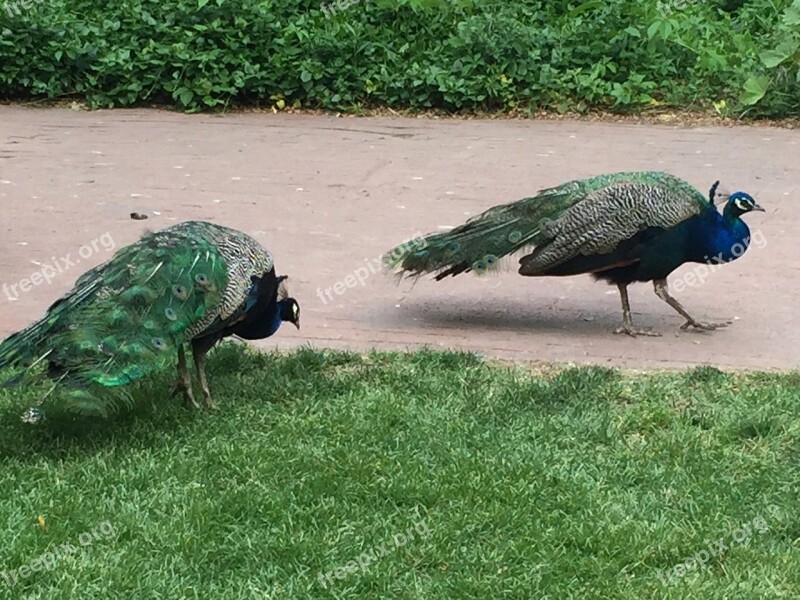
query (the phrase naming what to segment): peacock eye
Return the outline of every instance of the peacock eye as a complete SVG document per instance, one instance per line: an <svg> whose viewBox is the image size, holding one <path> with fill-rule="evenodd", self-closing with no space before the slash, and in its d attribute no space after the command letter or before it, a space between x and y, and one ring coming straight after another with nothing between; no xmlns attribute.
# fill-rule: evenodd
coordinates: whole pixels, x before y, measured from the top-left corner
<svg viewBox="0 0 800 600"><path fill-rule="evenodd" d="M472 268L477 272L481 272L485 271L486 267L486 265L483 260L478 260L473 263Z"/></svg>
<svg viewBox="0 0 800 600"><path fill-rule="evenodd" d="M508 238L510 242L514 243L518 242L521 238L523 234L519 231L514 231L509 234Z"/></svg>
<svg viewBox="0 0 800 600"><path fill-rule="evenodd" d="M188 296L187 291L185 287L181 285L174 285L173 288L173 294L178 298L185 301Z"/></svg>
<svg viewBox="0 0 800 600"><path fill-rule="evenodd" d="M206 275L201 273L200 273L195 276L195 280L198 284L203 285L207 284L208 283L208 279Z"/></svg>
<svg viewBox="0 0 800 600"><path fill-rule="evenodd" d="M175 321L177 318L177 314L175 310L171 308L167 308L165 311L165 315L168 320Z"/></svg>
<svg viewBox="0 0 800 600"><path fill-rule="evenodd" d="M166 343L164 339L162 338L152 338L152 343L155 348L159 350L162 350L166 348Z"/></svg>

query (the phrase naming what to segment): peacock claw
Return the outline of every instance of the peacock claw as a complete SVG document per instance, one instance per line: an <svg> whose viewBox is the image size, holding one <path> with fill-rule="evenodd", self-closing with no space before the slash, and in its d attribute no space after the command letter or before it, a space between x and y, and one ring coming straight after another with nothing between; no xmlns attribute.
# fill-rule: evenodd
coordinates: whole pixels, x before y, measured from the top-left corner
<svg viewBox="0 0 800 600"><path fill-rule="evenodd" d="M179 379L172 388L171 396L174 397L178 395L183 395L186 404L195 409L199 409L201 408L195 399L191 387L186 384L186 383Z"/></svg>
<svg viewBox="0 0 800 600"><path fill-rule="evenodd" d="M203 399L205 406L210 410L216 410L218 407L216 403L212 399L206 378L204 372L202 372L202 376L200 378L201 387Z"/></svg>
<svg viewBox="0 0 800 600"><path fill-rule="evenodd" d="M700 330L711 331L731 325L733 321L732 320L728 320L724 322L716 323L706 323L694 320L695 319L689 319L679 328L683 331L687 331L689 327L692 327Z"/></svg>
<svg viewBox="0 0 800 600"><path fill-rule="evenodd" d="M657 337L661 337L662 334L655 332L651 331L651 328L638 329L624 325L614 330L614 334L626 334L632 337L642 336Z"/></svg>
<svg viewBox="0 0 800 600"><path fill-rule="evenodd" d="M195 409L201 408L195 399L193 394L190 375L186 365L185 352L182 344L178 350L178 370L177 379L172 390L172 398L181 393L187 405Z"/></svg>
<svg viewBox="0 0 800 600"><path fill-rule="evenodd" d="M627 289L627 285L621 283L617 284L621 301L623 314L622 317L622 326L613 331L616 334L626 334L632 337L642 336L661 337L660 333L651 332L651 328L644 328L638 329L633 326L630 306Z"/></svg>

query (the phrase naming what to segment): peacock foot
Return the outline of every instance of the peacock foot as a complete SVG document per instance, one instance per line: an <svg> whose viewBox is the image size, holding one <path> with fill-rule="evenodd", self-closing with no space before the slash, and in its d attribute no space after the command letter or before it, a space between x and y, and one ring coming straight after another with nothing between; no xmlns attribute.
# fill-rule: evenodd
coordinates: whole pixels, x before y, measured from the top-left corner
<svg viewBox="0 0 800 600"><path fill-rule="evenodd" d="M651 331L651 328L640 328L638 329L628 325L624 324L624 325L614 330L613 334L626 334L632 337L643 336L657 337L661 337L662 334L655 332Z"/></svg>
<svg viewBox="0 0 800 600"><path fill-rule="evenodd" d="M213 400L207 386L202 386L203 395L203 399L206 407L211 410L216 410L218 407L216 403Z"/></svg>
<svg viewBox="0 0 800 600"><path fill-rule="evenodd" d="M174 397L178 395L183 395L185 403L189 406L195 409L199 409L201 408L195 399L192 391L191 384L179 378L173 386L171 396Z"/></svg>
<svg viewBox="0 0 800 600"><path fill-rule="evenodd" d="M685 332L689 327L693 327L701 330L712 331L717 329L726 327L732 324L733 320L728 320L723 322L717 323L708 323L697 321L693 319L689 319L679 328Z"/></svg>

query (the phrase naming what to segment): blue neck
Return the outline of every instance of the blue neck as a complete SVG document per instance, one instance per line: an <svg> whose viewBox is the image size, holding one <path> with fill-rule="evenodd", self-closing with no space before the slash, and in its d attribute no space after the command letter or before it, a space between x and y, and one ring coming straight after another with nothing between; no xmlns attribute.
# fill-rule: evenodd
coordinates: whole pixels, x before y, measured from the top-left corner
<svg viewBox="0 0 800 600"><path fill-rule="evenodd" d="M269 315L266 315L262 322L263 332L263 337L268 337L274 334L278 330L282 323L281 314L281 307L280 303L276 303L271 319L268 319ZM261 327L257 328L261 330Z"/></svg>
<svg viewBox="0 0 800 600"><path fill-rule="evenodd" d="M750 244L750 230L744 221L737 215L731 214L727 209L722 216L714 209L709 215L708 220L704 219L698 233L704 241L702 247L703 255L698 262L708 262L715 264L733 261L742 256Z"/></svg>
<svg viewBox="0 0 800 600"><path fill-rule="evenodd" d="M281 302L273 303L267 311L262 311L252 314L236 327L235 334L244 339L253 340L267 338L274 334L279 328L282 322L281 315Z"/></svg>

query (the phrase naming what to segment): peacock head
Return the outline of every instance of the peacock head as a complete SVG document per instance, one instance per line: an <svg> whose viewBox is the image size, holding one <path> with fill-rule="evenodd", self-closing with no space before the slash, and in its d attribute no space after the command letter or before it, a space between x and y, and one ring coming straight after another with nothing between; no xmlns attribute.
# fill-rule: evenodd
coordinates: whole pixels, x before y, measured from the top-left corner
<svg viewBox="0 0 800 600"><path fill-rule="evenodd" d="M728 198L724 211L736 219L742 215L753 211L766 212L755 200L752 196L744 192L737 191L731 194Z"/></svg>
<svg viewBox="0 0 800 600"><path fill-rule="evenodd" d="M294 298L289 297L279 301L281 321L287 321L293 323L299 331L300 328L299 321L300 309L299 305Z"/></svg>

